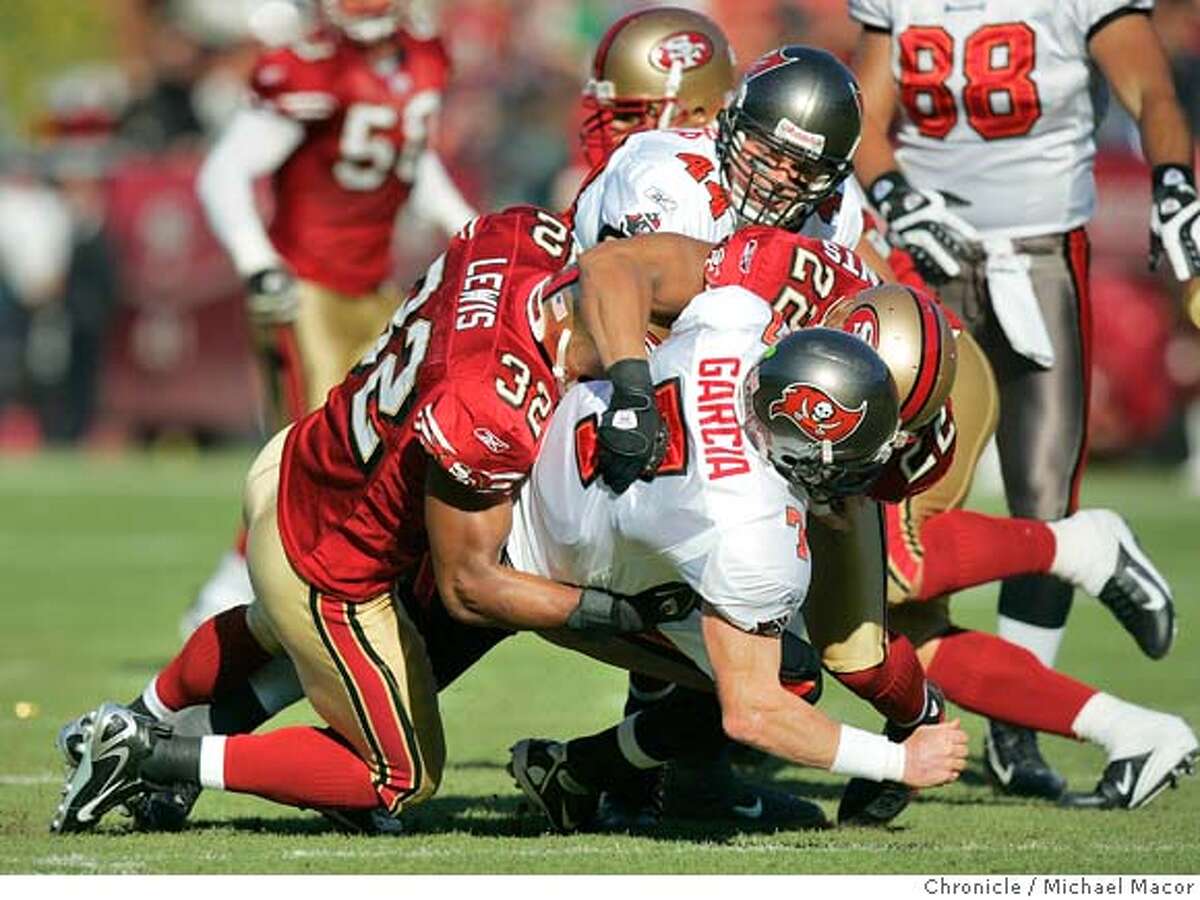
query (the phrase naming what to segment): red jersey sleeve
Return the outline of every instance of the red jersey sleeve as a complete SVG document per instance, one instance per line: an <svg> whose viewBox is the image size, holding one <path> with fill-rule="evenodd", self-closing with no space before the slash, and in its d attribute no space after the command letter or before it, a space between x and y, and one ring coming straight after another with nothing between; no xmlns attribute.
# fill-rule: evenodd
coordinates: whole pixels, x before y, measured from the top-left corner
<svg viewBox="0 0 1200 900"><path fill-rule="evenodd" d="M250 75L250 90L255 103L303 123L321 121L329 118L336 113L339 103L335 88L331 65L335 49L330 45L313 42L295 47L271 50L259 57Z"/></svg>
<svg viewBox="0 0 1200 900"><path fill-rule="evenodd" d="M956 446L956 428L950 404L948 400L937 416L914 436L908 445L896 451L871 489L870 496L879 501L896 503L926 490L943 477L953 462Z"/></svg>
<svg viewBox="0 0 1200 900"><path fill-rule="evenodd" d="M534 463L537 449L521 412L510 408L496 400L495 391L471 390L465 385L450 384L443 389L417 413L414 428L424 449L445 472L465 486L481 493L510 494L529 473Z"/></svg>
<svg viewBox="0 0 1200 900"><path fill-rule="evenodd" d="M405 65L415 83L425 88L443 92L449 81L451 70L451 62L447 49L439 36L419 37L407 32L402 32L399 36L405 59Z"/></svg>
<svg viewBox="0 0 1200 900"><path fill-rule="evenodd" d="M705 281L708 288L738 285L770 302L791 329L796 329L812 324L836 299L878 284L878 279L866 264L851 250L836 244L766 226L752 226L738 231L715 246L708 256L705 267Z"/></svg>

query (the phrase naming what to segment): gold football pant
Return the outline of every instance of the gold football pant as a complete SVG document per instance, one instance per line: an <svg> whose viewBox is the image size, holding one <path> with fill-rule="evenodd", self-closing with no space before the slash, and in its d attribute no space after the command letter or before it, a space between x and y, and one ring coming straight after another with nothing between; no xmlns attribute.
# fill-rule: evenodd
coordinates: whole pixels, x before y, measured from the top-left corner
<svg viewBox="0 0 1200 900"><path fill-rule="evenodd" d="M955 457L947 473L926 491L900 503L887 505L888 557L888 596L891 628L908 637L917 648L926 641L943 633L950 627L948 596L918 602L913 600L920 583L925 550L921 542L921 526L932 516L961 506L969 492L979 458L996 428L998 412L998 393L991 367L976 341L964 332L958 338L959 357L957 374L951 397L957 433Z"/></svg>
<svg viewBox="0 0 1200 900"><path fill-rule="evenodd" d="M371 347L387 325L398 304L399 298L393 287L387 286L375 293L354 297L340 294L309 281L298 281L299 305L297 319L292 325L274 326L257 334L256 341L264 367L278 428L323 405L330 389L342 381L348 372Z"/></svg>
<svg viewBox="0 0 1200 900"><path fill-rule="evenodd" d="M271 440L256 459L248 476L244 496L248 530L247 558L256 599L247 615L250 628L265 648L277 652L281 647L293 661L307 697L323 719L348 741L370 768L381 803L394 814L433 795L441 778L446 753L432 670L423 639L401 605L389 592L363 602L350 602L325 594L302 580L291 567L284 552L277 525L278 470L286 430Z"/></svg>

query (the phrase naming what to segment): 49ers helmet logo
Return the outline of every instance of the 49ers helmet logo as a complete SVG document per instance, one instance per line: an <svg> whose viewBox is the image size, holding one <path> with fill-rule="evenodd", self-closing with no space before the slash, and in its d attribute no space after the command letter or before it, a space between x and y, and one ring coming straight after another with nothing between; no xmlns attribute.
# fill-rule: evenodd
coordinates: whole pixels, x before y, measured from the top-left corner
<svg viewBox="0 0 1200 900"><path fill-rule="evenodd" d="M677 61L684 71L704 65L713 57L714 49L711 41L705 34L695 31L680 31L665 37L652 48L649 55L650 62L661 71L668 72Z"/></svg>
<svg viewBox="0 0 1200 900"><path fill-rule="evenodd" d="M837 444L851 436L863 421L867 407L866 400L854 409L844 406L822 389L806 383L794 383L787 386L779 399L772 401L769 407L769 414L772 419L784 415L804 434L815 441L827 441Z"/></svg>
<svg viewBox="0 0 1200 900"><path fill-rule="evenodd" d="M842 326L842 330L852 334L868 343L872 348L878 350L880 331L880 325L878 316L874 308L868 305L864 305L853 311L846 319Z"/></svg>

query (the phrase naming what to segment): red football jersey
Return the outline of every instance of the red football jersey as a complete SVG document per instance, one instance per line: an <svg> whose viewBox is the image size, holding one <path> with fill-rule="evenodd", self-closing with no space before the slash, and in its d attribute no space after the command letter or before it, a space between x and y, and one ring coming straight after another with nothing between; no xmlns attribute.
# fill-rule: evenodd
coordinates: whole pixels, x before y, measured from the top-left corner
<svg viewBox="0 0 1200 900"><path fill-rule="evenodd" d="M732 285L741 286L770 302L792 330L814 323L835 300L881 283L878 278L853 251L840 245L766 226L752 226L741 229L715 246L708 256L705 266L705 283L710 288Z"/></svg>
<svg viewBox="0 0 1200 900"><path fill-rule="evenodd" d="M409 572L427 549L423 507L426 467L431 459L455 479L480 492L507 493L518 487L533 465L543 426L561 396L547 347L556 345L553 325L542 318L543 302L578 275L574 267L564 268L570 254L569 233L560 220L537 208L520 207L471 221L418 283L374 348L329 395L324 406L297 422L286 440L280 473L278 523L284 547L295 570L323 592L355 601L386 592L393 580Z"/></svg>
<svg viewBox="0 0 1200 900"><path fill-rule="evenodd" d="M449 59L439 39L419 40L400 30L392 39L395 53L384 62L372 61L374 50L332 35L263 54L250 77L254 100L304 125L305 140L274 176L275 213L267 233L280 254L299 276L350 296L372 292L391 274L391 243L395 217L411 191L415 169L448 77Z"/></svg>

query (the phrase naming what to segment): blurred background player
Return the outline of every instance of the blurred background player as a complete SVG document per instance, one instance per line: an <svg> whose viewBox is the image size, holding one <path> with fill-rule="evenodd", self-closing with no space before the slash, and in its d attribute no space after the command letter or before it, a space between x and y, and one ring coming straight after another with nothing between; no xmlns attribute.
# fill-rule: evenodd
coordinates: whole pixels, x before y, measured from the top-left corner
<svg viewBox="0 0 1200 900"><path fill-rule="evenodd" d="M1152 225L1180 277L1197 272L1191 138L1174 94L1166 61L1147 17L1153 0L1030 0L1017 4L850 0L850 13L863 26L855 67L864 91L864 136L855 166L872 202L887 220L890 237L910 252L920 270L981 343L997 375L1000 403L997 439L1009 508L1014 516L1051 520L1075 512L1086 455L1092 323L1088 282L1089 242L1083 227L1094 209L1094 132L1103 107L1091 91L1093 63L1107 77L1118 98L1138 122L1144 153L1154 167ZM1001 588L999 634L1053 665L1072 598L1072 586L1053 576L1008 579ZM1044 763L1032 733L992 722L986 742L989 771L1004 790L1053 797L1063 793L1064 781ZM902 114L894 153L888 135L897 107Z"/></svg>
<svg viewBox="0 0 1200 900"><path fill-rule="evenodd" d="M264 365L278 428L316 407L382 331L398 300L392 281L392 229L402 205L409 203L450 235L474 215L427 144L449 73L449 60L439 39L409 26L400 0L322 0L317 28L288 47L267 52L257 61L250 80L252 104L237 113L209 155L196 184L213 228L245 281L254 339ZM214 613L252 598L240 538L238 548L227 553L184 617L185 634ZM255 181L269 176L275 211L266 225L255 202Z"/></svg>

